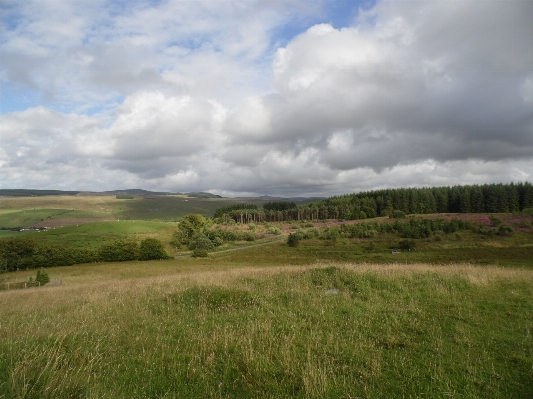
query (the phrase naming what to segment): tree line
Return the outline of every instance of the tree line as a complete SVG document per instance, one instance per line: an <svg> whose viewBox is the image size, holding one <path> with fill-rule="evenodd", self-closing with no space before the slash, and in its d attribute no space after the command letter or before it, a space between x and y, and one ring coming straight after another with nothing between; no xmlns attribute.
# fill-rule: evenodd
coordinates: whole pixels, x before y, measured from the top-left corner
<svg viewBox="0 0 533 399"><path fill-rule="evenodd" d="M13 271L21 269L34 269L43 267L66 266L77 264L96 262L115 262L124 261L165 259L169 258L161 241L153 238L147 238L138 243L134 241L122 240L115 240L105 244L95 250L74 248L64 245L48 245L40 243L28 238L11 238L0 241L0 271Z"/></svg>
<svg viewBox="0 0 533 399"><path fill-rule="evenodd" d="M350 220L372 218L380 216L392 216L396 210L408 214L457 213L501 213L518 212L533 208L533 187L529 182L522 183L473 185L445 187L387 189L335 196L316 202L299 206L293 201L277 201L264 204L262 209L258 209L254 204L239 204L228 207L216 209L215 220L224 223L232 221L239 223L264 222L274 222L300 220L344 219Z"/></svg>

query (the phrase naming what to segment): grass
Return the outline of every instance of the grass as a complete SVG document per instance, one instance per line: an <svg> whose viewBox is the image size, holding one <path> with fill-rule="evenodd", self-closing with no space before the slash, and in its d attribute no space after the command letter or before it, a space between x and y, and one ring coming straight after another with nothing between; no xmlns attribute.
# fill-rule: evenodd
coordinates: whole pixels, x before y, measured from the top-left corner
<svg viewBox="0 0 533 399"><path fill-rule="evenodd" d="M301 266L240 267L220 261L215 265L188 259L163 262L125 263L120 266L128 278L106 271L106 265L86 266L92 270L84 276L65 277L65 286L0 292L0 398L250 398L432 397L523 398L533 396L533 319L532 271L463 265L394 264L390 265L333 263ZM159 275L148 277L143 270L155 269ZM107 276L107 281L92 280L97 276Z"/></svg>
<svg viewBox="0 0 533 399"><path fill-rule="evenodd" d="M105 217L124 220L176 221L188 213L198 213L211 218L216 208L241 202L235 199L219 198L206 199L177 196L168 196L140 197L131 200L117 199L113 196L54 196L32 197L0 198L0 227L27 227L46 219L50 216L55 216L69 210L74 212L70 214L66 213L61 218L82 218ZM262 201L257 201L259 205Z"/></svg>
<svg viewBox="0 0 533 399"><path fill-rule="evenodd" d="M517 220L513 236L486 236L468 230L416 240L416 251L391 252L404 238L388 233L369 238L308 239L294 249L283 242L283 237L306 223L274 223L252 227L254 234L264 235L269 226L279 227L285 235L268 236L253 242L225 244L207 258L197 259L188 257L154 262L98 263L46 269L52 279L63 285L0 292L0 398L322 398L522 398L533 397L533 290L533 233L531 227L519 229ZM140 240L152 236L168 244L177 225L170 221L182 211L202 213L221 201L174 198L118 200L113 197L55 198L48 200L24 198L18 209L13 202L0 200L0 222L22 220L26 213L53 221L113 216L121 221L87 223L41 232L15 233L49 244L64 244L79 248L94 248L117 238ZM20 283L35 276L35 269L1 274L0 281ZM251 231L249 226L232 226L237 230ZM1 237L14 234L0 230Z"/></svg>
<svg viewBox="0 0 533 399"><path fill-rule="evenodd" d="M131 239L136 241L140 241L148 237L160 239L163 243L168 243L171 239L173 233L176 229L176 223L148 221L130 221L123 221L95 222L53 229L47 231L23 233L23 235L47 244L65 244L72 247L81 248L97 248L104 243L117 239Z"/></svg>

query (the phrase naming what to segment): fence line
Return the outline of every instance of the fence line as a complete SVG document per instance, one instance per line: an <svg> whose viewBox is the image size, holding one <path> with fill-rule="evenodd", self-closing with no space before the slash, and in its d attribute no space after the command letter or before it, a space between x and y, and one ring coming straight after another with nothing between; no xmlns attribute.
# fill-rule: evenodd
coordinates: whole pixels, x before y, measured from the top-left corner
<svg viewBox="0 0 533 399"><path fill-rule="evenodd" d="M17 281L17 279L14 281L5 281L0 284L0 290L7 290L20 289L35 288L42 287L40 282L24 280L26 281ZM45 285L50 286L62 286L62 279L57 279L53 278Z"/></svg>

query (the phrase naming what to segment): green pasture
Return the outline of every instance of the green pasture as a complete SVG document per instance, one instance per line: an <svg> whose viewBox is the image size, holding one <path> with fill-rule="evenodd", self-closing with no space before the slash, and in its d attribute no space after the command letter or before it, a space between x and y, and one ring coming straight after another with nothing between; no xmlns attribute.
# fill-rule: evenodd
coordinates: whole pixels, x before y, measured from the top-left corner
<svg viewBox="0 0 533 399"><path fill-rule="evenodd" d="M212 217L216 208L241 202L233 199L217 198L212 199L192 198L181 196L158 196L160 197L136 198L132 200L125 200L111 199L106 201L112 211L114 217L121 220L148 220L171 221L177 221L187 214L191 213L200 214L206 217Z"/></svg>
<svg viewBox="0 0 533 399"><path fill-rule="evenodd" d="M137 197L133 199L118 199L114 196L54 196L11 198L0 198L0 227L28 227L50 218L100 218L111 217L121 220L142 220L177 221L189 213L197 213L207 217L212 217L216 208L243 202L237 199L221 198L196 198L176 195L170 196ZM265 201L254 200L259 206Z"/></svg>
<svg viewBox="0 0 533 399"><path fill-rule="evenodd" d="M33 209L28 209L12 211L0 211L0 227L12 228L15 227L30 227L47 220L53 219L76 218L102 218L108 216L100 212L87 211L67 209L45 209L35 208Z"/></svg>
<svg viewBox="0 0 533 399"><path fill-rule="evenodd" d="M22 233L19 235L37 240L39 242L45 244L58 245L58 244L81 248L95 249L104 243L118 239L141 241L146 238L156 238L165 243L171 241L172 234L176 229L176 223L135 220L137 221L127 220L129 221L114 221L96 222L51 229L47 231Z"/></svg>
<svg viewBox="0 0 533 399"><path fill-rule="evenodd" d="M302 240L297 248L290 247L284 242L278 242L268 246L251 245L237 251L214 253L209 255L215 259L240 264L274 265L287 262L291 264L307 264L315 262L325 261L367 263L428 263L432 264L467 263L474 265L497 265L503 267L513 267L533 269L533 245L531 245L531 232L528 237L529 243L517 244L513 241L502 238L495 239L490 241L472 240L463 244L419 240L416 250L408 251L402 251L396 254L391 253L391 249L398 246L398 238L393 236L386 237L380 242L376 239L359 240L355 239L340 239L335 242L320 239Z"/></svg>
<svg viewBox="0 0 533 399"><path fill-rule="evenodd" d="M69 267L48 269L53 280L55 273L65 273L65 285L0 292L0 398L293 398L462 398L519 399L533 397L533 290L533 271L464 265L434 266L419 264L376 265L339 263L291 266L289 262L266 268L237 266L221 259L212 269L202 260L186 259L156 262L129 262L119 265L86 265L84 275L68 274ZM82 270L83 266L73 266L71 270ZM153 269L158 273L148 278Z"/></svg>

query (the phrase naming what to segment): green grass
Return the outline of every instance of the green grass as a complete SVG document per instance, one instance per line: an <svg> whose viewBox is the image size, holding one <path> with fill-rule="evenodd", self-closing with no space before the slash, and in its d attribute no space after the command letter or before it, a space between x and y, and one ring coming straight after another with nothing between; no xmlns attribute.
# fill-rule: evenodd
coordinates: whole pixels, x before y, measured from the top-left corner
<svg viewBox="0 0 533 399"><path fill-rule="evenodd" d="M524 398L533 396L533 318L533 271L463 266L394 265L390 266L341 264L269 268L236 268L230 263L219 262L212 271L190 272L194 260L143 263L170 274L157 277L90 282L91 273L72 285L0 293L0 398L273 398L397 398ZM129 277L142 276L140 261L121 265ZM92 271L105 274L103 264ZM198 267L205 270L208 266L199 261ZM337 294L327 295L334 288Z"/></svg>
<svg viewBox="0 0 533 399"><path fill-rule="evenodd" d="M24 233L24 236L35 239L42 243L49 244L63 244L77 248L97 248L104 243L117 239L128 239L140 241L148 237L160 239L163 243L168 243L171 239L173 233L176 229L176 223L145 221L140 220L134 221L123 221L95 222L53 229L46 231Z"/></svg>
<svg viewBox="0 0 533 399"><path fill-rule="evenodd" d="M75 217L70 215L76 213L71 210L63 209L24 209L26 210L6 211L0 212L0 227L12 228L15 227L30 227L45 220L59 218L65 215L69 215L68 217Z"/></svg>
<svg viewBox="0 0 533 399"><path fill-rule="evenodd" d="M533 245L528 245L531 241L532 233L525 233L522 238L494 237L490 241L474 235L467 240L459 242L452 239L439 242L435 242L430 239L424 240L417 240L417 249L412 251L402 251L398 254L391 254L391 248L395 248L402 239L392 234L387 234L374 239L339 239L334 243L328 240L314 239L300 241L300 245L295 248L290 247L283 242L257 248L253 246L233 252L215 253L211 255L219 260L239 264L273 265L286 263L295 264L307 264L318 261L332 261L366 263L432 263L436 264L451 263L470 263L476 265L497 265L507 267L515 267L533 269Z"/></svg>
<svg viewBox="0 0 533 399"><path fill-rule="evenodd" d="M212 199L193 198L182 196L160 196L162 197L144 198L136 198L133 200L126 200L110 199L106 201L112 210L113 216L120 220L124 219L131 220L149 220L172 221L177 221L186 214L193 213L200 214L206 217L212 217L216 208L241 202L233 199L218 198Z"/></svg>

